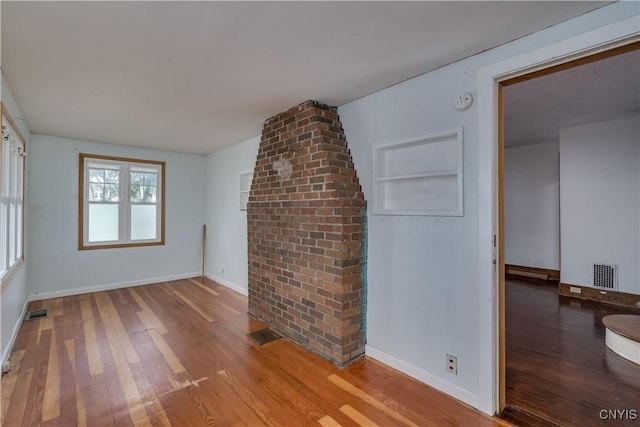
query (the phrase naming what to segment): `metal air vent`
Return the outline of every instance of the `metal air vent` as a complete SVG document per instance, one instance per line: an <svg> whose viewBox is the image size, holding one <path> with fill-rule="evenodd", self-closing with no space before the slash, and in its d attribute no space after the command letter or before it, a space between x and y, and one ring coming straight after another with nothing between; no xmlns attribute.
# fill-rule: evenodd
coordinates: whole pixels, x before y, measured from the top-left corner
<svg viewBox="0 0 640 427"><path fill-rule="evenodd" d="M615 265L599 264L593 264L593 286L596 288L615 291L618 287L617 266Z"/></svg>
<svg viewBox="0 0 640 427"><path fill-rule="evenodd" d="M49 309L42 309L40 310L36 310L27 312L25 318L25 320L34 320L36 319L49 317Z"/></svg>

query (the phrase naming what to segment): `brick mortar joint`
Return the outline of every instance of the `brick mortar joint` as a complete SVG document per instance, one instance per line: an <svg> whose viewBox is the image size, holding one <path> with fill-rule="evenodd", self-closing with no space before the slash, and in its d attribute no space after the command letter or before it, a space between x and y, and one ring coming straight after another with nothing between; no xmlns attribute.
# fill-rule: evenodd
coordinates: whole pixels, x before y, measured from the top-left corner
<svg viewBox="0 0 640 427"><path fill-rule="evenodd" d="M287 116L295 117L310 109L318 109L322 111L326 111L333 114L337 114L337 107L322 103L318 101L314 100L307 100L285 111L270 117L264 121L264 127L269 126L279 121Z"/></svg>

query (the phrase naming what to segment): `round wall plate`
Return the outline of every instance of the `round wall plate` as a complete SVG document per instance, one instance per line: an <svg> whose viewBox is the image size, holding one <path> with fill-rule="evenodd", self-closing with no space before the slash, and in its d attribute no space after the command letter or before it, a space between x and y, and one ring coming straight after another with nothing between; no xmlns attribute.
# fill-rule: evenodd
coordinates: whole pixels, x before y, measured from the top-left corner
<svg viewBox="0 0 640 427"><path fill-rule="evenodd" d="M466 110L467 109L472 105L473 101L473 97L470 93L466 92L457 97L456 99L455 106L457 110L462 111Z"/></svg>

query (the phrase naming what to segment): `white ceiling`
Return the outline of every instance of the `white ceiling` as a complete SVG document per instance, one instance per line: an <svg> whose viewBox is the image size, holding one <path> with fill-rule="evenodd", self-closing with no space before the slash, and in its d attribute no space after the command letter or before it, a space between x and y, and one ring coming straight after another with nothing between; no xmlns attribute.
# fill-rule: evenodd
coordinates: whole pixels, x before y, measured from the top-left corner
<svg viewBox="0 0 640 427"><path fill-rule="evenodd" d="M505 146L510 147L559 140L559 129L589 123L615 119L640 113L640 50L631 52L509 86L504 89L505 127Z"/></svg>
<svg viewBox="0 0 640 427"><path fill-rule="evenodd" d="M574 17L609 2L315 2L19 2L1 1L2 69L34 133L193 153L208 153L259 134L264 120L309 98L337 106L468 56Z"/></svg>

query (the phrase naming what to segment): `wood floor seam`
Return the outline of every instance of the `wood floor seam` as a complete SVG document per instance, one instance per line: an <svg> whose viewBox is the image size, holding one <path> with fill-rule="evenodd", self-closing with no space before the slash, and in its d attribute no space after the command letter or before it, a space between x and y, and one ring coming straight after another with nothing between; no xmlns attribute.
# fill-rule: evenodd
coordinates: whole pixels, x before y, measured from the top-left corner
<svg viewBox="0 0 640 427"><path fill-rule="evenodd" d="M452 425L481 427L504 425L503 421L485 415L384 365L363 358L343 370L285 338L260 347L246 335L267 327L247 314L247 298L208 279L195 278L32 302L28 310L52 307L51 317L21 324L10 359L12 370L2 378L2 425L9 427L26 425L175 426L233 425L238 426L317 426L330 427L362 425L427 426ZM423 411L425 402L445 409L441 411ZM403 390L391 399L386 393L390 390Z"/></svg>

